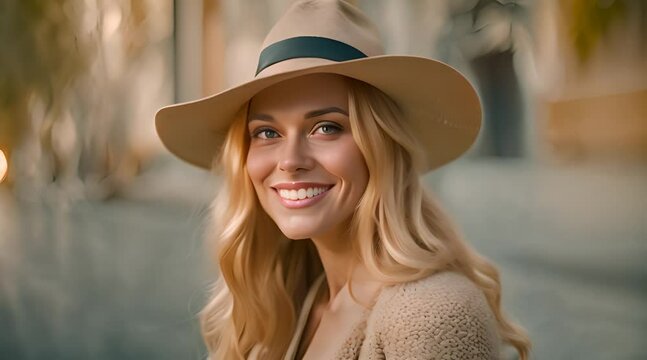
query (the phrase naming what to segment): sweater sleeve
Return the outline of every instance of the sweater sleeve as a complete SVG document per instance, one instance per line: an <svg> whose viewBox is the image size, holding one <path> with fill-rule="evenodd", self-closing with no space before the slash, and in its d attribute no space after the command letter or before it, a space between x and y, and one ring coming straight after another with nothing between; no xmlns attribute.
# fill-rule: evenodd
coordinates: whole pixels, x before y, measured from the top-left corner
<svg viewBox="0 0 647 360"><path fill-rule="evenodd" d="M456 273L443 273L401 286L391 299L385 311L382 332L382 345L385 359L432 359L436 360L455 359L499 359L499 340L496 321L481 290L464 276Z"/></svg>

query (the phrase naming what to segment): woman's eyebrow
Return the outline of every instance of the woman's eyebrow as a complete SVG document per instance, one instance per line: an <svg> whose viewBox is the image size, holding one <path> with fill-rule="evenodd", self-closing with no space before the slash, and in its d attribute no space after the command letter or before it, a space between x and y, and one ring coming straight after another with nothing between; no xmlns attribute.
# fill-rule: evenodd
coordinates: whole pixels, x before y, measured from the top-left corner
<svg viewBox="0 0 647 360"><path fill-rule="evenodd" d="M253 113L248 116L248 122L252 121L253 120L274 121L274 118L270 115L259 113Z"/></svg>
<svg viewBox="0 0 647 360"><path fill-rule="evenodd" d="M348 116L348 112L338 107L332 106L334 107L329 107L321 109L309 111L304 116L305 119L317 117L323 115L330 113L339 113ZM254 120L260 120L272 122L275 120L271 115L260 113L253 113L248 116L248 122Z"/></svg>
<svg viewBox="0 0 647 360"><path fill-rule="evenodd" d="M332 106L334 107L328 107L323 109L315 110L309 112L305 114L304 118L309 118L316 117L330 113L334 112L344 114L342 115L348 116L348 112L340 108L336 107Z"/></svg>

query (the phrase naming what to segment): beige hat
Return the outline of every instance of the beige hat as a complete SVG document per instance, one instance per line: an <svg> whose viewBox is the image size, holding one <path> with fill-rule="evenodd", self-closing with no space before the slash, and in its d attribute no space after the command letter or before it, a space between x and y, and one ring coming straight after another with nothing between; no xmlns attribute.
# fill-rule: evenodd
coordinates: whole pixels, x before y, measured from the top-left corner
<svg viewBox="0 0 647 360"><path fill-rule="evenodd" d="M396 55L385 55L376 29L369 19L355 7L341 0L302 0L293 4L268 34L262 46L255 79L200 100L163 107L156 113L156 129L163 143L171 152L187 162L205 168L211 168L213 157L219 150L234 116L246 102L263 89L285 80L312 73L334 73L363 81L381 90L392 98L402 109L405 121L409 123L427 153L427 170L436 168L453 160L466 151L474 141L479 131L481 122L481 108L477 93L463 75L444 63L424 57Z"/></svg>

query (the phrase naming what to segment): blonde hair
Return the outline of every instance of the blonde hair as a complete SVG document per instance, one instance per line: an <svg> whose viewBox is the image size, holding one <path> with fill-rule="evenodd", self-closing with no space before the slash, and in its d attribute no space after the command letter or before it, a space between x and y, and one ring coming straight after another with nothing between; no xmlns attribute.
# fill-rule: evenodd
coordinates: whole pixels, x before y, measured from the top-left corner
<svg viewBox="0 0 647 360"><path fill-rule="evenodd" d="M402 116L396 104L377 88L349 78L349 114L353 137L364 157L370 174L368 184L352 218L351 235L354 250L371 273L387 285L416 280L447 269L460 271L481 288L496 318L502 340L515 347L522 360L528 358L530 342L524 331L505 317L501 308L501 288L498 270L465 243L448 217L425 189L419 176L425 159L410 129L400 120ZM243 359L257 346L264 350L263 357L270 359L283 358L295 327L296 317L309 286L323 270L312 241L288 241L261 207L246 170L245 162L249 144L245 105L229 130L222 150L214 165L221 168L225 186L213 203L211 239L216 241L217 259L221 274L213 290L213 295L201 313L202 333L210 355L215 359Z"/></svg>

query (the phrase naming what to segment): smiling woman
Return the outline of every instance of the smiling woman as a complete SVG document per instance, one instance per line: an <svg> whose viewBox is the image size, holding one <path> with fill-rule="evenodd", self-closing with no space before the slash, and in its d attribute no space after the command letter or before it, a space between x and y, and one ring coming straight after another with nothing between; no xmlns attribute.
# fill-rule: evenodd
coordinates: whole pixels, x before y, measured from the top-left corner
<svg viewBox="0 0 647 360"><path fill-rule="evenodd" d="M428 58L382 55L376 29L360 11L342 0L307 0L296 2L267 36L255 80L199 101L167 107L158 112L156 122L159 135L171 152L194 164L219 170L225 186L214 203L211 240L215 241L220 272L213 294L201 314L203 336L212 359L499 359L501 342L515 347L523 360L527 358L530 344L525 332L507 319L500 305L501 291L497 268L470 248L422 184L420 175L455 159L468 149L478 132L481 114L477 93L460 73L446 65Z"/></svg>

